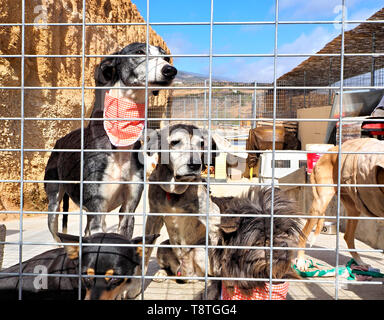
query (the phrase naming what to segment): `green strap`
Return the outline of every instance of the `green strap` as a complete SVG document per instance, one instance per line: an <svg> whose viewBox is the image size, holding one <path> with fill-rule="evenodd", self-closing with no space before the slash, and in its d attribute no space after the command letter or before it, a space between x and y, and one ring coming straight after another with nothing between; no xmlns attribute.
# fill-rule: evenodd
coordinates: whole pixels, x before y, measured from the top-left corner
<svg viewBox="0 0 384 320"><path fill-rule="evenodd" d="M315 265L311 259L309 259L310 264L309 265L309 271L300 271L294 263L291 267L302 277L326 277L335 276L336 274L336 268L326 269L324 269L325 265L324 264L316 263ZM341 276L345 277L349 280L354 280L355 276L352 272L351 268L347 265L346 267L339 267L338 270L338 275Z"/></svg>
<svg viewBox="0 0 384 320"><path fill-rule="evenodd" d="M314 263L310 258L309 261L309 271L300 271L295 264L292 264L292 268L302 277L328 277L336 275L336 268L325 269L326 265L318 263ZM374 277L379 278L384 278L384 274L376 271L372 271L352 270L352 265L358 265L353 258L344 266L346 267L339 267L338 272L339 276L347 277L347 280L355 280L357 275L362 275Z"/></svg>
<svg viewBox="0 0 384 320"><path fill-rule="evenodd" d="M356 270L352 270L353 273L358 275L362 275L369 276L377 278L384 278L384 274L376 271L368 271ZM346 266L350 268L353 266L351 265L358 265L354 259L352 258L347 264Z"/></svg>

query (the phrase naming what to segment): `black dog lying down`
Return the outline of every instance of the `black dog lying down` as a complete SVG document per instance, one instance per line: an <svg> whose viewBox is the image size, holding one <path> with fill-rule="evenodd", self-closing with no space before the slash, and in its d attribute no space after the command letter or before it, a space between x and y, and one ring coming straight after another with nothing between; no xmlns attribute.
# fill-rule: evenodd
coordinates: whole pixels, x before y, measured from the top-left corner
<svg viewBox="0 0 384 320"><path fill-rule="evenodd" d="M270 217L257 217L225 216L225 214L256 214L260 215L271 214L272 188L261 188L254 187L249 190L247 195L239 198L233 197L221 198L211 197L220 208L223 215L219 228L219 240L218 245L235 246L270 247L271 221ZM270 278L270 249L228 249L215 248L210 256L210 260L217 272L216 277L247 278ZM273 203L273 247L296 247L301 231L298 219L282 217L278 219L278 215L283 215L297 214L294 205L284 194L280 189L275 188ZM208 289L207 299L217 300L221 299L269 299L269 291L263 292L269 281L226 280L219 281L213 281ZM297 274L291 269L291 261L295 256L295 250L274 249L272 263L272 279L298 278ZM281 296L272 298L285 298L286 292ZM280 286L272 282L273 288ZM288 290L288 283L285 283L286 291Z"/></svg>
<svg viewBox="0 0 384 320"><path fill-rule="evenodd" d="M142 262L142 237L138 237L130 240L118 234L112 233L98 233L83 239L81 266L82 282L81 298L88 300L113 300L125 290L129 290L129 285L136 286L136 279L128 277L142 274L135 274ZM51 300L58 299L78 299L79 278L75 276L79 274L79 245L69 245L64 247L47 251L22 263L22 273L34 273L34 275L22 276L22 299L28 300L45 299ZM19 287L19 275L2 275L2 273L19 273L20 264L18 264L0 271L0 299L18 299ZM79 237L65 234L57 233L62 243L79 243ZM158 235L145 236L145 244L153 244ZM139 246L118 246L127 244L136 244ZM64 275L64 276L44 276L44 274ZM108 246L98 246L99 242ZM69 277L65 275L74 275L74 277ZM85 245L94 243L96 245ZM128 276L126 278L118 276Z"/></svg>

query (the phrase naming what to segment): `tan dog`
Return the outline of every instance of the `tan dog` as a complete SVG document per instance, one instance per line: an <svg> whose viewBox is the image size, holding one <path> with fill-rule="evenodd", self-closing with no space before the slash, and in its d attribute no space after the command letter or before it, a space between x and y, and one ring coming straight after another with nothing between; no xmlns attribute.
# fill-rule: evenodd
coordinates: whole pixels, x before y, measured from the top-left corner
<svg viewBox="0 0 384 320"><path fill-rule="evenodd" d="M372 154L342 154L341 163L341 176L340 183L353 185L362 184L384 184L384 154L375 154L375 152L384 152L384 141L370 138L357 139L349 140L342 144L341 149L342 152L372 152ZM340 188L340 199L346 210L347 215L353 217L357 217L362 214L372 217L384 217L384 187L367 187L349 186ZM310 180L312 184L337 184L338 180L338 154L324 154L318 161L315 166L311 175ZM330 201L337 191L337 186L313 186L313 195L314 197L310 211L310 215L317 216L324 216ZM317 224L314 236L311 242L312 245L323 227L324 219L310 218L307 221L303 229L303 236L298 243L299 247L304 248L308 237L315 225ZM357 219L348 219L344 238L349 249L355 249L354 236L358 221ZM306 265L304 257L304 250L299 250L296 263L299 270L306 271L308 266ZM360 265L364 264L358 252L351 252L353 259ZM329 151L338 151L338 146L329 149Z"/></svg>

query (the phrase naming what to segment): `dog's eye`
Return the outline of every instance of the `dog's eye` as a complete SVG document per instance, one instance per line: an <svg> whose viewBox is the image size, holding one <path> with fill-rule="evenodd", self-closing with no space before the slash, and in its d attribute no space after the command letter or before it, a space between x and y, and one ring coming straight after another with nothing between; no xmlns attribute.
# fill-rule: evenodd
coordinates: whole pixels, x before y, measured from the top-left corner
<svg viewBox="0 0 384 320"><path fill-rule="evenodd" d="M85 276L87 277L83 277L83 281L86 287L87 288L91 288L94 282L94 277Z"/></svg>
<svg viewBox="0 0 384 320"><path fill-rule="evenodd" d="M109 287L116 287L121 284L124 280L123 278L111 278L108 282Z"/></svg>
<svg viewBox="0 0 384 320"><path fill-rule="evenodd" d="M164 60L169 63L170 63L170 57L164 57Z"/></svg>
<svg viewBox="0 0 384 320"><path fill-rule="evenodd" d="M136 54L141 55L145 55L145 51L143 50L138 50L136 53Z"/></svg>
<svg viewBox="0 0 384 320"><path fill-rule="evenodd" d="M180 143L180 140L174 140L170 142L170 145L173 147Z"/></svg>

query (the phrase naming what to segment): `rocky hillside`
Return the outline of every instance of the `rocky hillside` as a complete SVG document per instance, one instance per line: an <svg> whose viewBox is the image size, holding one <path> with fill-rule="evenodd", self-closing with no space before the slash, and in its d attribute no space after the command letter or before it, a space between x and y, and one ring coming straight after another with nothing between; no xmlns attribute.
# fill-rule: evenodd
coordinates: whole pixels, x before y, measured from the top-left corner
<svg viewBox="0 0 384 320"><path fill-rule="evenodd" d="M81 117L81 90L31 90L25 89L24 115L29 118L24 121L24 149L44 149L52 148L56 140L82 124L78 121L33 120L33 118L44 118ZM40 87L63 87L82 86L82 59L77 57L60 58L54 57L25 58L25 86ZM82 55L82 26L25 26L25 54L34 55ZM110 54L130 43L136 41L145 42L146 37L145 25L119 26L104 26L86 26L85 54ZM26 2L25 22L62 23L82 23L82 0L35 0ZM86 22L145 22L135 5L129 0L87 0ZM24 152L24 180L43 180L45 166L49 152ZM21 86L21 58L0 58L0 86ZM21 54L21 26L11 26L0 28L0 55ZM21 90L0 90L0 117L21 117ZM33 183L24 183L24 210L46 210L46 201L43 184ZM1 120L0 148L21 148L20 120ZM0 152L0 179L20 180L20 152ZM20 183L0 183L0 210L10 210L19 209L20 201ZM21 10L21 0L0 0L0 23L20 23L22 15ZM85 59L85 86L94 86L93 75L95 66L102 59L89 57ZM165 107L169 92L163 91L158 97L150 102L152 113L161 114ZM94 100L94 90L85 90L85 116L89 116ZM150 29L150 43L161 46L168 52L168 48L160 36Z"/></svg>

